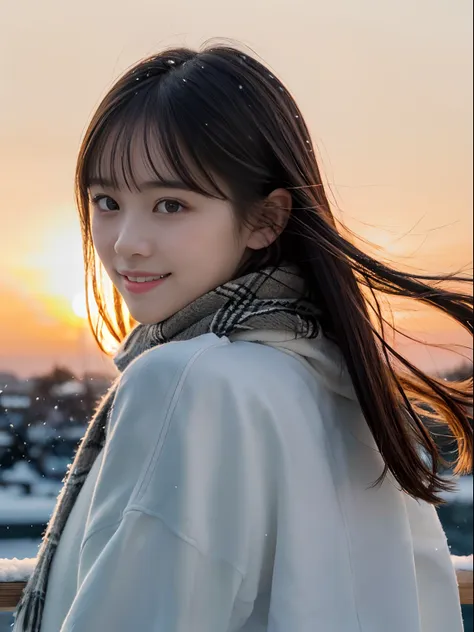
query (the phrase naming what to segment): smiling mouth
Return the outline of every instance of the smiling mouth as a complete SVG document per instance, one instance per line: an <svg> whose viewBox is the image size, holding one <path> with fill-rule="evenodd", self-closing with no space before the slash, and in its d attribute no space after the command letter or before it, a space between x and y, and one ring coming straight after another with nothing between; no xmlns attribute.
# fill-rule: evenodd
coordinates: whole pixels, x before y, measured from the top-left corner
<svg viewBox="0 0 474 632"><path fill-rule="evenodd" d="M136 295L148 293L150 291L160 286L172 274L170 273L162 275L133 276L121 275L123 282L123 287L129 292Z"/></svg>
<svg viewBox="0 0 474 632"><path fill-rule="evenodd" d="M128 280L129 282L136 283L146 283L161 280L170 276L170 272L168 274L152 276L141 276L133 277L135 276L122 275L124 279Z"/></svg>

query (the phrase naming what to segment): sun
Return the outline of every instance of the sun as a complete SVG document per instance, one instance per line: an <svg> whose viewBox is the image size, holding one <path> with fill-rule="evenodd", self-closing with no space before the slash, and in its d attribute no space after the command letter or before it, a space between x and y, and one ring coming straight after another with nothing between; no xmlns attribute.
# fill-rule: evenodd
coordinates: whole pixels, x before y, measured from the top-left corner
<svg viewBox="0 0 474 632"><path fill-rule="evenodd" d="M83 320L88 320L88 317L86 301L86 296L84 291L80 291L74 295L70 303L72 310L77 317ZM99 312L94 300L89 299L89 306L91 314L93 320L97 320L99 316Z"/></svg>
<svg viewBox="0 0 474 632"><path fill-rule="evenodd" d="M88 314L87 316L86 298L84 292L80 292L73 297L72 302L72 307L74 314L78 317L82 319L87 320Z"/></svg>

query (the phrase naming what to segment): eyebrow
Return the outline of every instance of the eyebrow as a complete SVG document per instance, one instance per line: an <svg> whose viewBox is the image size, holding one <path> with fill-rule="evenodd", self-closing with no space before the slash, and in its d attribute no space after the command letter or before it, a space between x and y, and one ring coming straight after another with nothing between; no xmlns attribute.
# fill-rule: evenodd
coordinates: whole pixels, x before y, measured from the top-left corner
<svg viewBox="0 0 474 632"><path fill-rule="evenodd" d="M183 182L178 180L153 180L140 183L138 189L142 191L158 188L166 188L190 191L190 187ZM88 188L95 186L102 186L106 188L115 189L117 188L111 180L100 178L91 178L88 182Z"/></svg>

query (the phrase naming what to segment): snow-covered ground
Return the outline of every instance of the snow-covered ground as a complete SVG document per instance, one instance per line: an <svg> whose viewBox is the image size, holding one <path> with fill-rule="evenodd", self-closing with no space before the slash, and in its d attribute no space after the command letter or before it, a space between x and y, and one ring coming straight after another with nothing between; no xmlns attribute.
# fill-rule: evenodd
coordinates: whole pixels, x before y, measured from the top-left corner
<svg viewBox="0 0 474 632"><path fill-rule="evenodd" d="M444 499L450 502L457 502L469 504L473 504L473 475L457 477L457 490L452 493L447 493L442 495Z"/></svg>
<svg viewBox="0 0 474 632"><path fill-rule="evenodd" d="M22 496L8 493L8 491L0 490L0 524L2 525L35 524L46 524L50 518L56 502L56 497L26 496Z"/></svg>
<svg viewBox="0 0 474 632"><path fill-rule="evenodd" d="M20 462L2 474L2 480L14 484L9 488L0 488L0 525L37 524L47 523L55 506L57 497L62 487L61 481L48 480L37 473L26 462ZM26 495L19 483L29 483L31 487L31 494Z"/></svg>
<svg viewBox="0 0 474 632"><path fill-rule="evenodd" d="M9 525L33 523L38 524L47 522L53 510L62 485L60 481L47 480L34 471L26 462L16 464L10 471L4 473L3 479L12 482L18 482L25 481L31 484L32 493L28 495L23 494L19 486L5 489L0 488L0 525ZM457 478L457 490L452 493L447 493L442 496L449 502L455 502L473 504L473 476L465 476Z"/></svg>
<svg viewBox="0 0 474 632"><path fill-rule="evenodd" d="M0 539L0 559L12 559L15 557L19 559L30 558L34 558L37 554L41 542L40 538L36 539Z"/></svg>
<svg viewBox="0 0 474 632"><path fill-rule="evenodd" d="M49 478L42 476L32 467L24 461L16 462L13 467L1 473L1 480L5 482L19 484L26 483L30 484L34 494L41 495L57 495L57 491L61 486L61 481L53 478ZM63 467L64 472L64 458L51 456L49 460L52 470L55 465Z"/></svg>

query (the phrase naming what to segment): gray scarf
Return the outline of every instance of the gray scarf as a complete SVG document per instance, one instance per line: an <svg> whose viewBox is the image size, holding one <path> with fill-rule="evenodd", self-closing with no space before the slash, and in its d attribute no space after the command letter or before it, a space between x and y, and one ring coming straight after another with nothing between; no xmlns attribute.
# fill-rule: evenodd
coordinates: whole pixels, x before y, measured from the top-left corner
<svg viewBox="0 0 474 632"><path fill-rule="evenodd" d="M115 362L121 373L137 357L150 348L171 341L187 340L206 333L213 333L220 337L228 336L239 331L260 329L285 330L291 332L298 338L312 338L317 336L318 330L317 317L319 312L305 293L305 283L295 268L289 266L276 269L270 268L244 276L221 286L197 299L163 322L152 325L138 325L124 341L115 358ZM87 476L105 443L107 421L114 397L120 382L120 375L104 397L88 427L66 476L53 514L49 522L38 553L36 567L26 586L16 611L13 632L40 632L50 566L68 517Z"/></svg>

